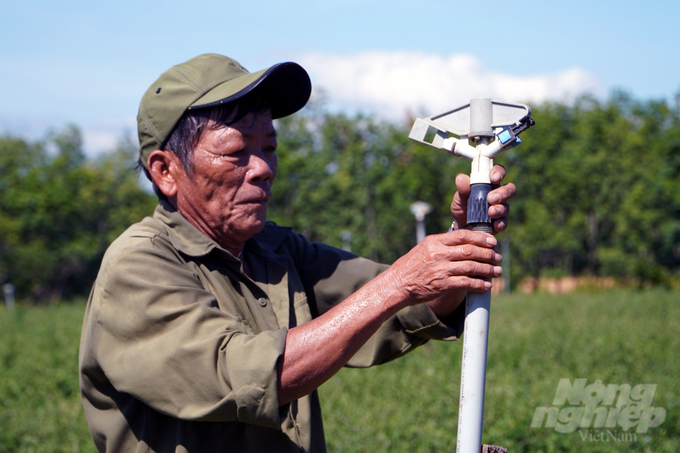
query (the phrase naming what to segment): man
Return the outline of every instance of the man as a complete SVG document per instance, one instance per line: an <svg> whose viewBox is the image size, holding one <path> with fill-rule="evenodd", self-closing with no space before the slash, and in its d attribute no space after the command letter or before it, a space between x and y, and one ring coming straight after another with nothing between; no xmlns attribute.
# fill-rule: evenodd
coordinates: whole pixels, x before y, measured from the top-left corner
<svg viewBox="0 0 680 453"><path fill-rule="evenodd" d="M491 286L485 279L500 275L500 255L494 252L495 239L490 235L461 229L446 234L430 236L389 268L306 238L265 220L270 191L277 170L275 119L295 112L307 102L312 88L305 70L291 62L251 74L227 57L211 54L197 57L165 72L145 93L139 111L140 160L160 200L154 215L131 227L109 246L86 309L80 349L80 374L85 413L99 451L187 452L326 451L317 388L343 366L367 366L391 360L432 339L452 340L461 336L464 313L461 303L467 291L484 291ZM497 231L506 227L507 200L514 195L515 187L508 183L489 194ZM458 224L464 227L469 181L460 175L451 209ZM505 172L498 166L491 176L499 183Z"/></svg>

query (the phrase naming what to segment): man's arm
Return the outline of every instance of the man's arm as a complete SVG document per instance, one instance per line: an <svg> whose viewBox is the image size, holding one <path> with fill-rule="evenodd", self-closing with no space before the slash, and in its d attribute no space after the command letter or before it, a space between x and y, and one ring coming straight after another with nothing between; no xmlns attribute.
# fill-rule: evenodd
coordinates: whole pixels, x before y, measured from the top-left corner
<svg viewBox="0 0 680 453"><path fill-rule="evenodd" d="M500 275L500 256L491 248L497 243L493 236L483 233L462 230L428 237L383 273L365 285L341 303L315 319L288 331L283 359L279 363L279 375L278 390L280 405L310 393L337 372L377 330L386 320L405 307L430 301L449 291L483 291L490 288L490 282L475 277L491 278Z"/></svg>
<svg viewBox="0 0 680 453"><path fill-rule="evenodd" d="M460 176L456 181L458 190L452 203L452 212L456 221L464 229L445 234L429 236L384 272L341 303L314 320L288 331L284 354L278 365L278 398L281 405L310 393L337 372L368 340L386 320L407 306L426 303L440 319L444 319L458 307L467 291L480 292L490 289L491 283L479 277L491 279L500 275L501 256L493 250L497 240L490 235L466 230L466 216L464 211L469 193L469 179ZM508 208L505 202L515 194L515 185L509 184L490 191L489 200L493 203L488 212L493 219L496 231L506 228ZM497 166L492 171L492 181L499 184L505 174L504 168Z"/></svg>

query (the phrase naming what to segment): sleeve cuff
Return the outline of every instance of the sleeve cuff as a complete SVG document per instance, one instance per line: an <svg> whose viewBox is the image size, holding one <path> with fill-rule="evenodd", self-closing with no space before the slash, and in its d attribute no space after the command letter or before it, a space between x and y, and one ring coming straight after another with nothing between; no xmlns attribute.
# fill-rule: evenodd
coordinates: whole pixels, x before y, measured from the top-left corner
<svg viewBox="0 0 680 453"><path fill-rule="evenodd" d="M284 351L287 332L286 327L279 330L263 333L257 336L257 340L245 345L240 345L241 358L232 358L228 375L233 376L234 399L237 407L237 419L242 422L273 428L280 429L280 411L278 399L278 379L277 364ZM237 347L232 351L239 351Z"/></svg>
<svg viewBox="0 0 680 453"><path fill-rule="evenodd" d="M400 311L397 315L398 318L408 333L427 340L434 340L453 341L458 339L462 336L463 332L465 316L465 300L445 319L441 321L426 304L421 304L409 307Z"/></svg>

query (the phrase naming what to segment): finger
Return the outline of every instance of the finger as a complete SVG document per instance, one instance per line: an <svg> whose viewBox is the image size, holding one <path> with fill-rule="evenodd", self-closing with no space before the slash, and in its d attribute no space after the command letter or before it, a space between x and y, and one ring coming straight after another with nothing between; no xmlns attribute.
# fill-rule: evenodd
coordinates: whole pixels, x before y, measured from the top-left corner
<svg viewBox="0 0 680 453"><path fill-rule="evenodd" d="M456 222L461 226L465 226L467 223L467 206L470 190L469 175L457 174L455 181L457 191L454 195L451 205L451 212Z"/></svg>
<svg viewBox="0 0 680 453"><path fill-rule="evenodd" d="M515 196L517 191L516 186L512 183L508 183L493 190L488 193L487 200L490 205L494 205L504 203Z"/></svg>
<svg viewBox="0 0 680 453"><path fill-rule="evenodd" d="M497 234L498 233L505 230L507 228L508 222L507 218L505 217L500 219L494 220L494 226L493 224L494 230Z"/></svg>
<svg viewBox="0 0 680 453"><path fill-rule="evenodd" d="M470 292L474 292L478 293L487 291L492 288L493 284L490 280L494 277L489 277L486 279L467 276L454 276L449 278L449 285L453 288Z"/></svg>
<svg viewBox="0 0 680 453"><path fill-rule="evenodd" d="M462 174L458 174L455 179L455 183L457 191L461 194L466 201L470 193L470 179L468 175Z"/></svg>
<svg viewBox="0 0 680 453"><path fill-rule="evenodd" d="M475 277L484 278L494 278L499 277L502 273L502 267L497 265L475 262L467 262L468 265L465 273L461 274L461 276Z"/></svg>
<svg viewBox="0 0 680 453"><path fill-rule="evenodd" d="M487 248L494 247L497 243L496 238L488 233L469 230L458 230L438 235L432 235L430 237L439 239L444 246L453 246L470 245Z"/></svg>
<svg viewBox="0 0 680 453"><path fill-rule="evenodd" d="M489 216L493 219L500 219L509 216L510 210L510 206L506 203L502 203L504 204L499 204L490 206L489 211Z"/></svg>
<svg viewBox="0 0 680 453"><path fill-rule="evenodd" d="M450 249L447 256L448 260L456 264L458 269L464 262L466 267L460 274L466 274L486 276L486 273L478 273L478 269L474 268L475 265L482 264L486 266L489 264L496 265L502 263L502 256L493 249L487 249L467 244L459 246ZM487 271L489 269L483 268Z"/></svg>
<svg viewBox="0 0 680 453"><path fill-rule="evenodd" d="M490 179L492 184L500 184L501 182L504 178L506 174L506 170L504 166L500 165L494 165L491 170L490 173Z"/></svg>
<svg viewBox="0 0 680 453"><path fill-rule="evenodd" d="M451 212L455 220L459 225L463 226L467 224L466 217L467 219L467 198L463 199L460 194L460 192L456 192L452 200L451 207Z"/></svg>
<svg viewBox="0 0 680 453"><path fill-rule="evenodd" d="M465 285L465 290L468 292L481 293L485 292L489 290L493 287L493 283L489 280L480 279L474 278L468 277L470 278L463 278L463 281L460 283Z"/></svg>
<svg viewBox="0 0 680 453"><path fill-rule="evenodd" d="M458 262L455 266L451 266L448 276L449 278L462 277L485 278L494 278L499 277L502 273L502 267L498 265L469 261L464 262Z"/></svg>

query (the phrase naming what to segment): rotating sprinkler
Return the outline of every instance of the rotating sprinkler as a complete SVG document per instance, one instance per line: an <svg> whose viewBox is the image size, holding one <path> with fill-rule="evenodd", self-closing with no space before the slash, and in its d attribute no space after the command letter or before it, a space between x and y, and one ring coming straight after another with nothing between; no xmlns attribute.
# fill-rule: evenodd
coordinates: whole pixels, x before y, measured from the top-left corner
<svg viewBox="0 0 680 453"><path fill-rule="evenodd" d="M501 152L521 144L519 134L535 124L529 106L502 102L478 97L465 105L444 113L425 118L417 118L409 134L409 138L436 148L445 150L453 155L465 157L472 160L470 177L471 191L467 208L467 222L473 230L493 233L493 220L488 216L489 205L486 197L492 189L489 172L493 166L493 158ZM506 448L489 445L482 446L482 432L490 304L490 290L483 293L468 293L466 300L465 331L463 348L457 442L457 453L481 453L506 452Z"/></svg>

